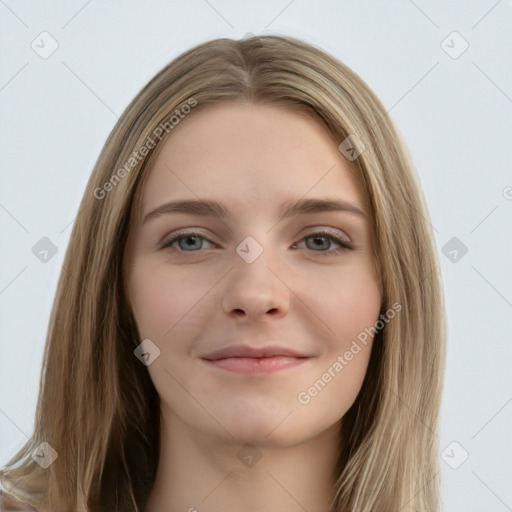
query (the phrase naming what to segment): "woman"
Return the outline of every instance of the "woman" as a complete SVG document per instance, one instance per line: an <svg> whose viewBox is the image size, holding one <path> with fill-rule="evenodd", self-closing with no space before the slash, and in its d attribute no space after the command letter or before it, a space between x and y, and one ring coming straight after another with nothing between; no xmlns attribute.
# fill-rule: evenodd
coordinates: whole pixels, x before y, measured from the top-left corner
<svg viewBox="0 0 512 512"><path fill-rule="evenodd" d="M358 76L338 60L305 42L289 37L259 36L237 41L219 38L185 52L157 74L130 104L109 136L88 184L70 240L51 315L33 437L6 465L1 475L4 502L49 511L271 510L276 511L439 511L438 422L444 363L445 319L436 250L421 189L407 150L382 104Z"/></svg>

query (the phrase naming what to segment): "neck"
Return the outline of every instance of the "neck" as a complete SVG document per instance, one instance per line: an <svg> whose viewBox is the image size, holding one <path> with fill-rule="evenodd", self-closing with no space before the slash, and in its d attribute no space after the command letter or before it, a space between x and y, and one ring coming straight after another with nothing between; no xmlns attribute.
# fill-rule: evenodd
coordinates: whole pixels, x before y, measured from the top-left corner
<svg viewBox="0 0 512 512"><path fill-rule="evenodd" d="M269 442L256 445L248 443L235 444L207 436L203 432L194 431L174 417L171 422L169 418L162 417L160 457L155 483L144 512L211 512L221 510L225 512L269 512L329 512L335 480L334 472L339 454L339 428L338 424L298 445L285 447L273 445Z"/></svg>

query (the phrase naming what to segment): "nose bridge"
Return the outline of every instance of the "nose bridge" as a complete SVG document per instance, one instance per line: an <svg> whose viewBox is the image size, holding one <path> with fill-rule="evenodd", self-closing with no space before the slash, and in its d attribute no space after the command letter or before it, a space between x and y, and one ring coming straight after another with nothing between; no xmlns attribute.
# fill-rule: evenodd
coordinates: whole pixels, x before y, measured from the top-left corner
<svg viewBox="0 0 512 512"><path fill-rule="evenodd" d="M246 236L237 246L235 250L238 255L247 265L251 265L259 260L266 260L267 255L261 259L261 257L265 252L264 246L268 246L268 242L269 236L262 240L262 234L257 235L260 241L257 240L254 236L250 235Z"/></svg>
<svg viewBox="0 0 512 512"><path fill-rule="evenodd" d="M275 265L276 259L276 248L272 248L269 241L271 237L267 236L262 240L263 235L258 236L260 241L250 235L245 238L236 246L235 250L237 257L234 262L235 270L239 280L241 279L260 284L265 283L267 286L272 279L273 273L269 270Z"/></svg>
<svg viewBox="0 0 512 512"><path fill-rule="evenodd" d="M230 280L226 287L223 300L223 307L228 314L234 310L241 310L250 315L258 315L267 311L277 309L283 311L288 309L288 290L282 279L278 277L277 263L277 249L269 247L271 236L265 234L259 236L261 242L251 235L244 238L235 248L236 254Z"/></svg>

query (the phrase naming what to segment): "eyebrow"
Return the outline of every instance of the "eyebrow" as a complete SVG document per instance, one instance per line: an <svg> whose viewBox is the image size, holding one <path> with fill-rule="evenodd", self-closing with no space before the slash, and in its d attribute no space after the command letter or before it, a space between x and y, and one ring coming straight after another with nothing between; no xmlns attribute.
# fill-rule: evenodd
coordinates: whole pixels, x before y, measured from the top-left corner
<svg viewBox="0 0 512 512"><path fill-rule="evenodd" d="M299 214L309 214L332 211L339 211L351 213L359 216L363 218L367 217L365 212L356 205L345 200L334 198L314 198L309 199L301 199L294 201L287 201L282 205L277 214L277 218L287 218ZM149 220L157 217L163 214L182 213L200 216L219 218L225 218L229 216L230 212L222 203L214 200L206 200L193 199L189 200L175 200L162 205L145 215L142 223L144 224Z"/></svg>

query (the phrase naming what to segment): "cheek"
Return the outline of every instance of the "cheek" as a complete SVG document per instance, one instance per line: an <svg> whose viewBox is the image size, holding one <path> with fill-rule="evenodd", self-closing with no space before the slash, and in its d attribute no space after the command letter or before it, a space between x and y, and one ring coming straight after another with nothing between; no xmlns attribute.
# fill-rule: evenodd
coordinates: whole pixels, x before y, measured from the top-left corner
<svg viewBox="0 0 512 512"><path fill-rule="evenodd" d="M334 336L334 342L341 349L355 337L366 329L374 325L378 318L381 306L382 297L378 283L366 264L352 267L340 272L333 278L323 283L322 290L316 293L317 301L315 306L322 315Z"/></svg>
<svg viewBox="0 0 512 512"><path fill-rule="evenodd" d="M314 408L321 413L335 416L344 414L353 403L360 389L365 376L372 348L375 324L379 318L382 297L378 283L366 267L351 269L345 273L340 273L328 286L329 293L324 293L322 303L317 305L323 315L323 319L333 333L326 345L326 350L322 358L321 369L298 400L303 404L314 402Z"/></svg>
<svg viewBox="0 0 512 512"><path fill-rule="evenodd" d="M192 276L179 272L169 272L164 266L141 263L133 268L130 283L130 291L134 314L140 333L141 337L162 341L172 335L174 327L178 325L194 307L204 293L204 284L194 283Z"/></svg>

